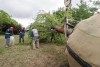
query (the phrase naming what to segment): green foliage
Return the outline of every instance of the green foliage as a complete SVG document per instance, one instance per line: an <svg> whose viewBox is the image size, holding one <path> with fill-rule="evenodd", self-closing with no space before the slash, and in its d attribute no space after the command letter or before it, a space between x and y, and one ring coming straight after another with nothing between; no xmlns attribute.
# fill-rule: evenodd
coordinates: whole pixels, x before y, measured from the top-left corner
<svg viewBox="0 0 100 67"><path fill-rule="evenodd" d="M33 27L39 30L40 40L40 42L50 42L60 44L64 44L65 43L65 39L64 34L61 34L56 31L57 30L52 30L51 27L53 25L61 26L62 25L61 21L63 20L65 16L65 12L64 8L62 8L58 9L58 10L53 12L52 14L48 13L43 12L45 13L40 13L38 14L34 23L31 23L29 28L31 29Z"/></svg>
<svg viewBox="0 0 100 67"><path fill-rule="evenodd" d="M53 15L55 19L57 19L58 26L61 26L63 24L61 23L64 19L66 15L68 19L72 19L72 11L70 7L69 8L67 11L63 8L58 8L58 10L53 12Z"/></svg>
<svg viewBox="0 0 100 67"><path fill-rule="evenodd" d="M98 9L96 7L90 6L91 1L89 4L86 2L82 0L80 0L80 4L77 4L78 8L74 7L72 9L72 16L74 20L80 21L88 18L94 14L94 12ZM75 26L77 23L69 22Z"/></svg>
<svg viewBox="0 0 100 67"><path fill-rule="evenodd" d="M10 23L11 18L10 18L9 14L2 10L0 10L0 27L4 26L2 25L6 23L11 24L11 21Z"/></svg>
<svg viewBox="0 0 100 67"><path fill-rule="evenodd" d="M11 18L11 23L16 26L18 26L18 22L16 20L12 19Z"/></svg>
<svg viewBox="0 0 100 67"><path fill-rule="evenodd" d="M64 8L59 8L58 10L53 12L53 15L55 19L56 19L58 23L62 23L60 22L64 19L65 15L65 11Z"/></svg>
<svg viewBox="0 0 100 67"><path fill-rule="evenodd" d="M58 8L58 10L57 11L53 11L51 15L50 12L46 13L45 11L42 11L42 13L39 13L36 18L35 22L31 24L29 28L31 29L31 27L34 27L38 29L39 31L40 37L40 41L46 42L50 42L50 40L52 36L53 33L55 40L53 40L53 43L63 43L65 39L64 35L63 35L59 33L54 30L52 32L51 27L52 25L57 26L62 26L63 23L61 23L62 21L65 17L66 15L67 17L67 19L73 19L79 21L86 19L93 15L94 13L98 8L94 6L97 6L99 2L100 1L95 1L95 2L91 0L91 1L88 2L88 3L83 0L80 0L80 4L77 4L77 7L79 8L73 7L71 8L70 6L69 9L67 11L63 8ZM73 21L75 22L69 21L70 24L74 26L79 22ZM92 2L92 7L91 5Z"/></svg>
<svg viewBox="0 0 100 67"><path fill-rule="evenodd" d="M12 26L13 28L14 26L14 33L18 33L16 32L21 28L21 24L20 26L17 21L11 18L11 16L9 14L2 10L0 10L0 34L4 33L6 29Z"/></svg>
<svg viewBox="0 0 100 67"><path fill-rule="evenodd" d="M93 15L93 12L91 15L91 12L89 6L85 3L87 2L83 2L83 0L81 0L80 3L80 5L78 5L78 8L73 8L73 13L72 11L73 15L73 19L77 20L81 21L79 20L85 19L91 16L92 15Z"/></svg>

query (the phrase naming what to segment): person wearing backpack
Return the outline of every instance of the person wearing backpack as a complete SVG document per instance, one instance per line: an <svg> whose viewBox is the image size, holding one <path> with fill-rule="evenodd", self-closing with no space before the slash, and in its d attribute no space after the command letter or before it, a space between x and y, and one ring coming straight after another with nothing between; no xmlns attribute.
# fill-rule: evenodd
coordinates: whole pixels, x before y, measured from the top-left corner
<svg viewBox="0 0 100 67"><path fill-rule="evenodd" d="M35 51L36 48L39 48L39 34L37 29L33 28L32 29L30 32L30 36L32 37L32 47Z"/></svg>

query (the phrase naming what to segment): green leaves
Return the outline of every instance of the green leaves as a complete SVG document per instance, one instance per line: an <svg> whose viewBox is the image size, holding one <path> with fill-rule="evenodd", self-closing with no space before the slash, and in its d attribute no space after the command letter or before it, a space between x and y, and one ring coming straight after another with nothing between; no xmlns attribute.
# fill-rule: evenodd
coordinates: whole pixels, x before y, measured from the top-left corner
<svg viewBox="0 0 100 67"><path fill-rule="evenodd" d="M10 15L4 11L2 10L0 10L0 31L1 29L0 35L3 31L4 33L6 29L12 26L13 26L15 30L14 29L14 33L16 29L16 32L20 27L21 29L21 27L16 20L12 19Z"/></svg>
<svg viewBox="0 0 100 67"><path fill-rule="evenodd" d="M78 7L77 8L75 7L72 8L72 16L74 20L80 21L88 18L94 14L94 13L97 9L98 8L94 6L96 5L92 4L93 1L86 2L83 0L81 0L79 5L78 3L77 5ZM75 23L75 24L72 22L70 23L75 25L74 26L78 23ZM91 7L91 5L92 5L92 6Z"/></svg>
<svg viewBox="0 0 100 67"><path fill-rule="evenodd" d="M38 29L39 31L40 38L40 42L50 42L60 44L65 43L65 39L64 34L61 34L56 31L57 30L52 30L51 27L53 25L61 26L64 24L60 22L64 19L65 15L65 11L64 8L60 8L56 11L52 11L54 12L52 14L48 13L43 12L45 13L39 13L36 18L35 22L30 25L30 29L31 28L33 27Z"/></svg>

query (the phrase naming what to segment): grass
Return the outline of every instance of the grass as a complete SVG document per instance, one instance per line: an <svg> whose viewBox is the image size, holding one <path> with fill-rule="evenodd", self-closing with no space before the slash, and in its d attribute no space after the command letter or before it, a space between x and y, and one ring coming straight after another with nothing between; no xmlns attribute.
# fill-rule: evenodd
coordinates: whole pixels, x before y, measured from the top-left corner
<svg viewBox="0 0 100 67"><path fill-rule="evenodd" d="M4 48L0 48L0 54L5 52L5 49Z"/></svg>
<svg viewBox="0 0 100 67"><path fill-rule="evenodd" d="M16 41L14 46L11 46L8 48L5 47L5 42L4 35L0 36L0 43L1 41L0 46L0 67L67 67L66 65L67 61L66 60L66 56L64 52L65 45L60 46L56 46L55 44L44 43L40 43L40 48L35 50L32 50L31 48L27 34L25 36L25 43L20 43L19 45L18 40L19 35L18 37L18 35L14 35Z"/></svg>

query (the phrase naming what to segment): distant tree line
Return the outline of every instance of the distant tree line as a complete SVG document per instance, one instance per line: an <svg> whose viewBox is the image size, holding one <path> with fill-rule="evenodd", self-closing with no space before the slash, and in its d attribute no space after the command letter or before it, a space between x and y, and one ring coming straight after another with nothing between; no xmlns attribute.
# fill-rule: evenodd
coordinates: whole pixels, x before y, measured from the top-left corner
<svg viewBox="0 0 100 67"><path fill-rule="evenodd" d="M21 28L21 24L19 24L16 20L12 19L10 15L6 12L4 10L0 10L0 34L4 34L7 28L14 27L14 34L18 34L18 30Z"/></svg>

